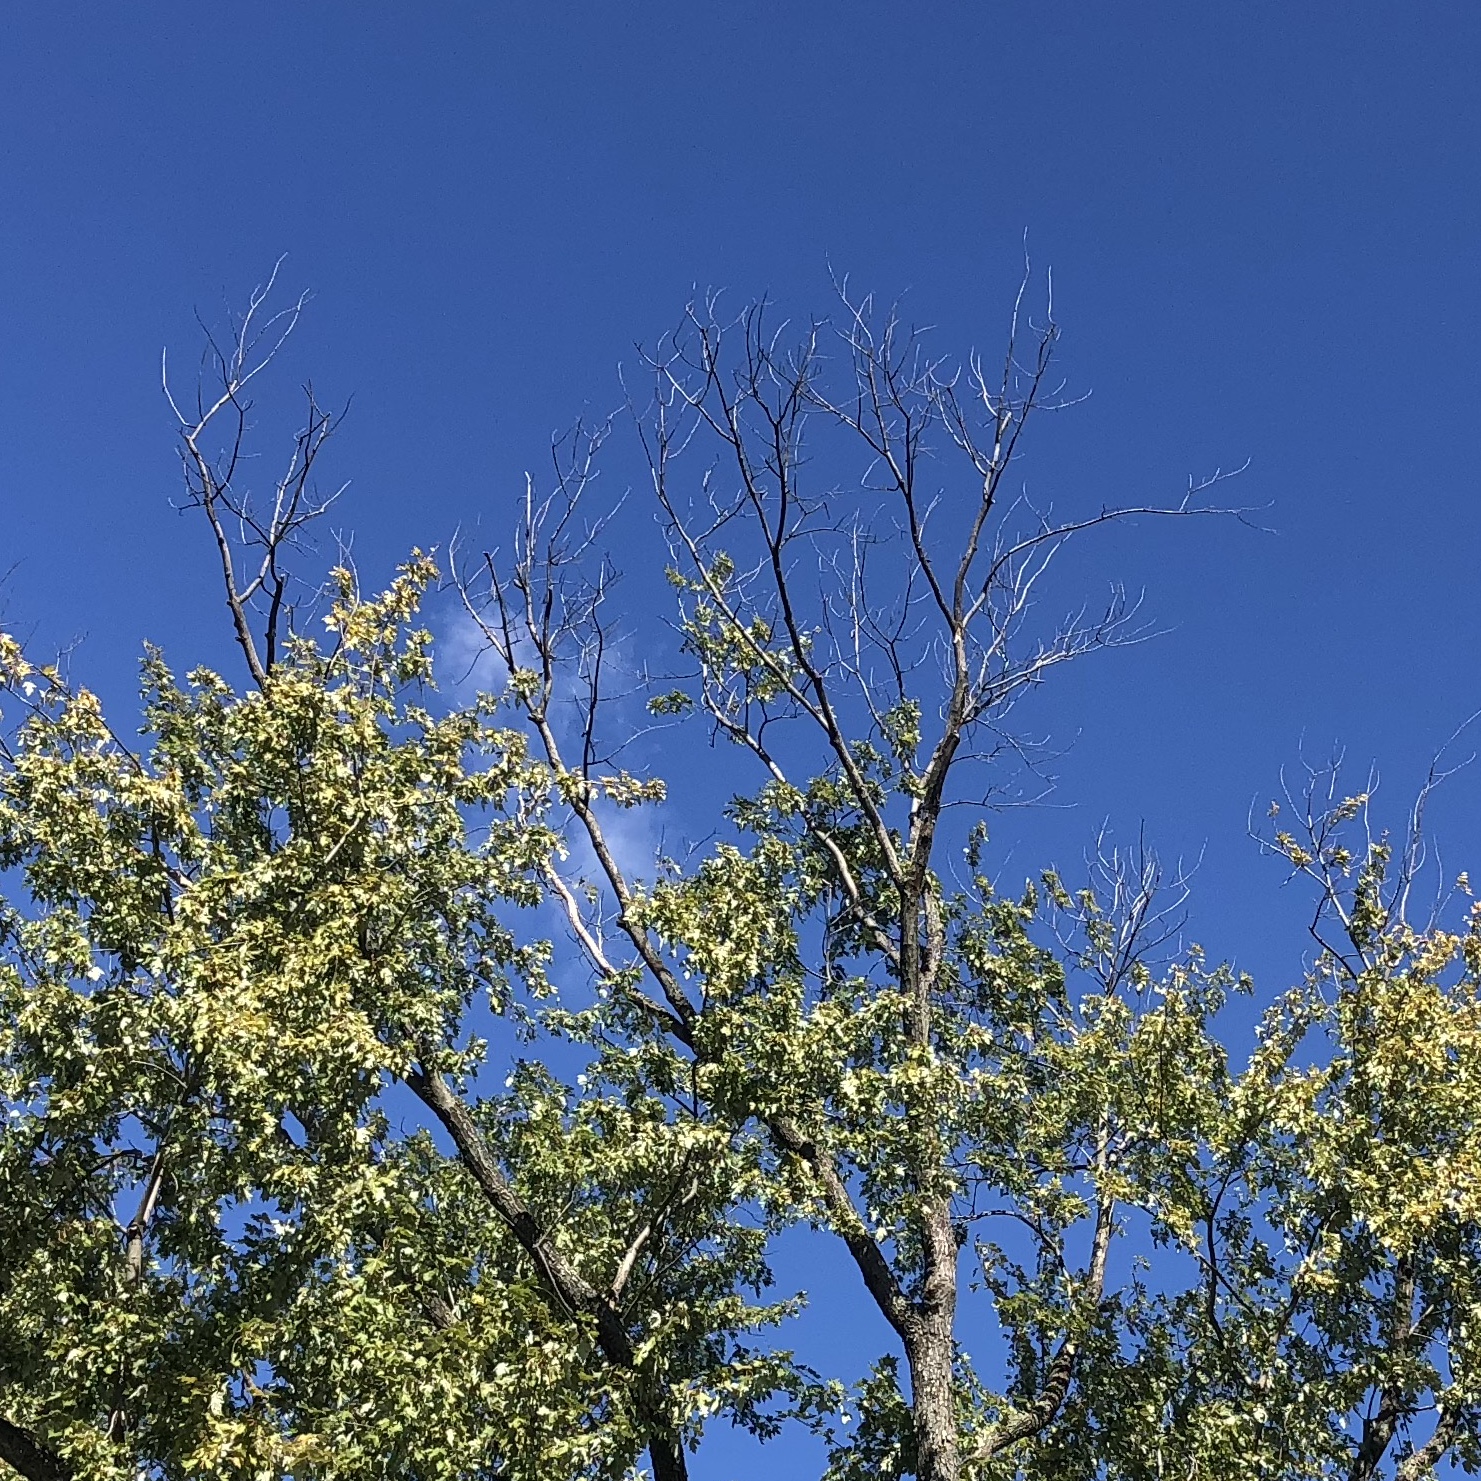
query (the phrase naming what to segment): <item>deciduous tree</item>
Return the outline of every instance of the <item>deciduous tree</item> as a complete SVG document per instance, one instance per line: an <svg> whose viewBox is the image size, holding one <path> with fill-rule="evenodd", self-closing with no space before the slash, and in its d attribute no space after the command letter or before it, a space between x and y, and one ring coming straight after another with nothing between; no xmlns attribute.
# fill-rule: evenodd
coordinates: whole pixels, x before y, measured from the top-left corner
<svg viewBox="0 0 1481 1481"><path fill-rule="evenodd" d="M293 589L299 538L324 507L313 473L334 421L312 400L285 476L258 502L241 487L249 387L298 311L273 320L261 295L216 355L217 391L178 414L189 496L211 534L248 687L146 656L143 746L120 741L91 694L2 640L0 684L10 728L0 769L0 864L8 872L0 967L0 1459L25 1477L617 1478L639 1463L674 1481L714 1415L771 1436L789 1419L823 1434L828 1478L1416 1477L1481 1464L1481 914L1414 919L1410 900L1423 863L1418 812L1395 846L1367 822L1372 800L1315 771L1275 815L1265 845L1314 890L1316 951L1296 986L1268 1001L1251 1054L1230 1050L1225 1000L1255 987L1178 942L1181 880L1164 881L1150 853L1100 848L1084 881L1049 870L1007 894L992 880L984 819L1027 753L1011 727L1014 704L1058 665L1138 636L1127 602L1036 629L1036 601L1065 542L1121 519L1207 514L1209 481L1169 504L1049 517L1008 492L1024 428L1051 405L1055 326L1015 315L1001 368L948 366L893 317L843 295L840 325L774 330L764 305L725 322L705 304L649 358L657 392L638 412L679 636L663 675L622 665L605 520L591 485L606 429L561 444L554 488L527 490L506 548L456 567L458 594L493 659L495 694L439 700L419 607L435 568L417 554L378 598L340 568L317 616ZM750 764L703 851L634 870L613 820L665 795L635 761L626 691L639 686L657 720ZM768 1239L785 1224L812 1226L818 1267L857 1284L879 1315L879 1355L862 1383L802 1371L760 1331L797 1310L766 1299Z"/></svg>
<svg viewBox="0 0 1481 1481"><path fill-rule="evenodd" d="M619 1477L645 1449L656 1477L685 1475L684 1449L715 1411L764 1427L759 1401L792 1378L785 1360L741 1347L743 1334L779 1315L739 1294L764 1282L765 1224L735 1219L736 1202L755 1203L759 1163L745 1137L690 1107L668 1064L553 1003L546 946L526 922L562 842L548 821L558 782L491 701L435 706L429 637L414 618L434 566L416 555L381 598L365 599L341 569L316 639L295 630L285 560L306 521L325 507L307 477L330 424L313 402L287 476L261 506L237 488L248 387L291 318L263 321L260 295L221 354L218 393L180 423L189 491L215 538L232 625L252 682L244 693L204 669L179 682L156 652L144 660L144 747L121 742L91 694L2 639L0 677L13 727L0 770L0 860L12 885L0 928L0 1063L7 1116L0 1145L1 1458L28 1477L179 1476ZM516 1054L546 1018L586 1051L582 1076ZM514 1065L501 1094L477 1083L492 1033ZM224 461L204 451L220 417L230 421Z"/></svg>

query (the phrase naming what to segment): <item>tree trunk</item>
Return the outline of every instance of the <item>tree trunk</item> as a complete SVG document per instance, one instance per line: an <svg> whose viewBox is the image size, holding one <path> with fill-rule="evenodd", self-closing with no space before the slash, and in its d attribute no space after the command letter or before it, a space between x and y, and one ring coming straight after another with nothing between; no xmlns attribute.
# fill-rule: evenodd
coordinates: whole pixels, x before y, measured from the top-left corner
<svg viewBox="0 0 1481 1481"><path fill-rule="evenodd" d="M960 1460L952 1374L953 1342L950 1324L932 1320L920 1322L907 1342L907 1357L912 1387L912 1407L917 1458L916 1481L960 1481Z"/></svg>
<svg viewBox="0 0 1481 1481"><path fill-rule="evenodd" d="M674 1420L673 1401L664 1384L650 1371L640 1371L634 1398L637 1416L647 1437L647 1450L654 1481L688 1481L687 1459L679 1429Z"/></svg>
<svg viewBox="0 0 1481 1481"><path fill-rule="evenodd" d="M941 1200L925 1211L922 1230L924 1262L922 1296L905 1340L911 1380L913 1413L917 1456L917 1481L960 1481L961 1467L953 1378L955 1309L957 1293L957 1247L948 1200Z"/></svg>
<svg viewBox="0 0 1481 1481"><path fill-rule="evenodd" d="M71 1481L73 1471L31 1433L0 1417L0 1461L29 1481Z"/></svg>
<svg viewBox="0 0 1481 1481"><path fill-rule="evenodd" d="M653 1424L649 1428L648 1450L654 1481L688 1481L687 1461L682 1444L676 1432L670 1426Z"/></svg>

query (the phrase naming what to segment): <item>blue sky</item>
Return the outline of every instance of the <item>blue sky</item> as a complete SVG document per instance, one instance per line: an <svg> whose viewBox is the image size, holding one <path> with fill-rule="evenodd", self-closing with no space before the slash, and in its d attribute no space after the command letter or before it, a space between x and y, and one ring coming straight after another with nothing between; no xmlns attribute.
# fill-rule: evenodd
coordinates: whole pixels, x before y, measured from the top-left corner
<svg viewBox="0 0 1481 1481"><path fill-rule="evenodd" d="M10 6L0 53L0 560L5 621L45 650L83 638L73 669L117 704L127 703L141 639L163 640L177 663L233 663L201 528L170 509L179 484L157 369L163 346L188 376L199 346L193 313L216 319L288 252L282 280L317 295L281 371L355 407L329 457L352 487L341 517L367 581L460 525L494 531L557 427L620 401L616 368L672 324L691 291L723 286L738 303L765 291L798 313L828 307L830 268L937 326L943 347L997 349L1027 234L1036 263L1053 267L1065 376L1090 399L1040 426L1022 476L1060 509L1176 496L1189 478L1250 461L1234 493L1271 533L1232 524L1127 528L1082 551L1072 572L1093 596L1114 578L1141 590L1162 638L1066 674L1034 701L1033 726L1068 744L1053 807L1003 820L995 836L1005 873L1074 861L1103 818L1124 837L1142 827L1167 854L1202 855L1192 925L1214 956L1234 956L1274 991L1298 973L1303 905L1244 837L1250 801L1268 799L1300 750L1344 744L1359 774L1376 761L1395 816L1418 784L1430 754L1481 701L1477 656L1479 289L1481 10L1460 3L1003 6L989 3L479 4L58 4ZM1432 813L1448 861L1481 868L1481 766L1450 782ZM622 554L635 604L647 573L636 548ZM696 1474L730 1475L719 1449ZM616 454L614 486L639 475Z"/></svg>

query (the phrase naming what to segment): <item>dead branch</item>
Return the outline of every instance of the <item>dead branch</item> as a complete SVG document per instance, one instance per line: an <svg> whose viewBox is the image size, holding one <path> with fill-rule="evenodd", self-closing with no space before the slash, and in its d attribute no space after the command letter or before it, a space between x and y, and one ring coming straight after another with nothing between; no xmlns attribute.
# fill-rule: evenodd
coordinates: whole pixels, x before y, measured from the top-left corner
<svg viewBox="0 0 1481 1481"><path fill-rule="evenodd" d="M303 386L306 408L303 422L293 438L286 466L264 498L245 487L253 404L248 388L271 366L296 327L309 298L307 292L275 312L267 307L283 262L280 258L223 340L203 325L211 389L202 379L187 410L171 388L166 355L161 358L161 386L177 422L186 493L183 507L202 510L213 536L234 634L255 684L263 686L276 662L292 619L290 554L302 549L306 529L328 511L346 486L323 495L314 480L317 458L344 415L321 408L311 385Z"/></svg>

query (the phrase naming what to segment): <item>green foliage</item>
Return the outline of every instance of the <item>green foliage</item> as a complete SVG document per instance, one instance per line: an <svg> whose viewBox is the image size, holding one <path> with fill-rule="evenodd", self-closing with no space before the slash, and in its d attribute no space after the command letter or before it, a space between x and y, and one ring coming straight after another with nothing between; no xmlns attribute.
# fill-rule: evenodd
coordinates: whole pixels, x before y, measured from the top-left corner
<svg viewBox="0 0 1481 1481"><path fill-rule="evenodd" d="M1481 1470L1481 906L1410 921L1421 843L1375 832L1367 793L1345 798L1322 776L1265 846L1315 893L1316 954L1296 986L1256 1009L1252 983L1175 941L1151 860L1102 855L1084 887L1051 869L1009 894L989 878L983 790L961 768L1001 757L1012 703L1056 666L1124 635L1121 603L1025 641L1032 594L1064 539L1126 514L1189 515L1190 502L1013 529L1000 486L1047 375L1056 327L1015 328L1001 384L952 371L898 325L845 298L843 392L828 391L817 324L787 353L758 306L728 328L701 310L657 354L658 400L645 432L689 677L648 694L648 715L699 726L756 768L697 860L633 878L608 833L615 814L664 801L663 781L626 770L610 737L610 571L579 505L603 431L558 446L556 494L527 498L510 557L460 592L506 683L465 706L438 700L419 606L435 568L419 553L373 601L341 570L317 640L289 632L281 558L320 505L304 483L328 421L313 422L275 512L254 523L199 439L257 371L247 338L223 362L227 396L183 435L189 496L216 533L235 633L256 688L145 657L142 749L123 745L93 697L0 636L0 1217L0 1460L34 1481L553 1481L686 1480L688 1457L717 1418L770 1441L795 1420L822 1439L826 1481L1299 1481L1415 1481L1450 1463ZM797 1225L879 1316L879 1343L843 1374L813 1375L778 1349L775 1332L806 1300L770 1300L769 1241ZM819 433L863 448L862 514L838 519L845 496L800 485ZM929 533L938 508L932 441L964 460L967 494L949 538ZM673 460L709 439L695 507L676 496ZM890 529L901 568L882 600L872 579ZM573 693L578 737L553 718Z"/></svg>
<svg viewBox="0 0 1481 1481"><path fill-rule="evenodd" d="M11 639L0 640L0 685L18 725L0 775L0 859L11 893L0 931L0 1406L83 1481L158 1469L176 1477L618 1477L649 1440L633 1392L655 1378L690 1438L717 1412L765 1426L764 1398L793 1379L785 1359L737 1346L736 1336L781 1314L748 1305L742 1290L765 1286L764 1229L733 1223L730 1208L755 1193L756 1161L741 1137L652 1093L681 1075L665 1045L617 1046L602 1012L563 1025L587 1047L578 1089L534 1063L516 1069L503 1095L479 1092L490 1032L510 1048L546 1031L549 946L527 929L557 837L545 821L553 781L488 699L437 714L427 707L431 646L413 618L432 565L418 556L382 598L362 601L343 572L323 644L296 639L260 691L238 694L207 670L178 682L155 652L144 662L146 751L134 755L107 728L95 697L28 663ZM631 1370L621 1371L599 1350L588 1313L564 1309L469 1175L391 1091L421 1075L459 1086L487 1145L546 1240L613 1302L637 1349ZM656 795L654 787L618 776L601 785L622 806Z"/></svg>
<svg viewBox="0 0 1481 1481"><path fill-rule="evenodd" d="M1266 1011L1248 1064L1233 1064L1217 1026L1228 993L1251 988L1193 954L1157 972L1138 954L1123 909L1050 873L1014 900L977 873L951 893L928 876L920 916L937 945L926 1032L900 964L893 864L841 768L736 799L737 840L629 899L627 915L693 997L687 1029L676 1035L621 972L584 1003L554 990L550 943L529 929L567 841L559 813L597 796L620 808L662 797L653 780L563 773L493 699L433 710L430 639L412 623L431 564L418 557L381 599L362 601L345 575L322 644L296 639L263 688L240 695L207 670L179 683L156 652L145 661L145 751L123 747L92 697L3 642L3 686L17 723L0 778L0 862L12 887L0 924L0 1388L9 1421L37 1437L79 1481L128 1476L498 1478L620 1477L653 1441L655 1391L674 1433L692 1444L716 1414L771 1436L789 1407L825 1433L830 1481L917 1474L918 1420L892 1352L853 1389L812 1380L752 1333L799 1308L757 1305L771 1230L801 1220L876 1252L901 1323L929 1300L930 1219L939 1208L1002 1341L983 1363L954 1346L950 1360L963 1473L985 1478L1321 1476L1384 1456L1419 1475L1431 1430L1473 1466L1481 1391L1481 905L1454 931L1407 924L1390 844L1360 837L1367 798L1352 799L1270 846L1317 885L1337 933L1305 981ZM460 1155L407 1115L405 1093L434 1076L456 1089L484 1146L548 1247L615 1310L631 1352L618 1362L592 1310L574 1310ZM915 804L919 707L882 716L883 748L852 747L872 807ZM501 1093L485 1092L491 1033L513 1065ZM1154 1265L1114 1254L1134 1228L1161 1253ZM753 626L710 663L765 641Z"/></svg>
<svg viewBox="0 0 1481 1481"><path fill-rule="evenodd" d="M726 1116L771 1128L779 1211L836 1234L909 1353L933 1306L932 1220L948 1226L1002 1344L978 1365L957 1348L950 1357L961 1474L989 1478L1427 1475L1447 1451L1469 1467L1480 1457L1475 1333L1481 1329L1481 907L1456 931L1406 921L1413 867L1367 829L1365 795L1308 814L1302 840L1280 831L1269 846L1317 887L1321 923L1336 930L1303 985L1268 1008L1247 1065L1230 1060L1223 1005L1253 986L1191 952L1158 969L1148 959L1150 887L1113 870L1105 894L1070 890L1053 871L1017 899L1001 897L980 873L962 890L911 869L927 788L918 702L874 712L874 738L848 741L827 769L801 782L782 777L757 732L804 659L770 660L771 630L735 607L728 630L710 580L699 578L687 634L715 723L772 768L773 778L731 810L752 845L722 846L690 876L660 886L644 918L697 982L699 1087ZM858 1425L829 1424L829 1478L917 1475L922 1417L889 1352L846 1401ZM974 830L965 855L976 870L985 838ZM1156 1261L1124 1253L1135 1230Z"/></svg>

